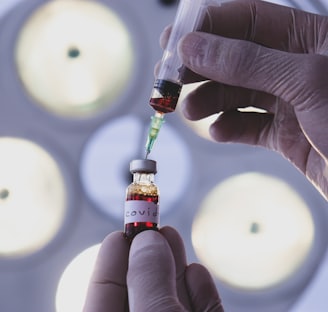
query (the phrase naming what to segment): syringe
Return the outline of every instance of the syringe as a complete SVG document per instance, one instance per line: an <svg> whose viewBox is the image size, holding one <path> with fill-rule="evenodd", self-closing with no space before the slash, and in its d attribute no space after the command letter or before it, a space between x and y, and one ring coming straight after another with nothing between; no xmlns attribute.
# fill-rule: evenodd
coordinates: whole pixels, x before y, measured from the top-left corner
<svg viewBox="0 0 328 312"><path fill-rule="evenodd" d="M203 21L206 11L205 9L209 2L213 2L213 0L180 0L178 8L172 28L168 43L163 55L158 73L157 79L155 80L149 103L155 110L155 114L151 119L146 146L146 159L151 151L157 137L162 124L164 121L164 114L175 111L182 87L182 83L181 78L185 69L177 54L177 45L179 40L187 33L197 30Z"/></svg>

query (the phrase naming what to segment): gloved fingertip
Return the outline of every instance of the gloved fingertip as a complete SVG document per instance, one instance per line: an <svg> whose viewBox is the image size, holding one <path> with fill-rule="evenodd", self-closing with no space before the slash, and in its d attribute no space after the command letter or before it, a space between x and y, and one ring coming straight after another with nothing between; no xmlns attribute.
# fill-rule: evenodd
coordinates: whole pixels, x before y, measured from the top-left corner
<svg viewBox="0 0 328 312"><path fill-rule="evenodd" d="M151 230L147 230L140 233L134 238L131 244L130 251L130 258L137 250L144 249L148 249L150 246L153 247L159 248L164 247L164 249L167 245L167 241L166 243L165 239L159 232Z"/></svg>

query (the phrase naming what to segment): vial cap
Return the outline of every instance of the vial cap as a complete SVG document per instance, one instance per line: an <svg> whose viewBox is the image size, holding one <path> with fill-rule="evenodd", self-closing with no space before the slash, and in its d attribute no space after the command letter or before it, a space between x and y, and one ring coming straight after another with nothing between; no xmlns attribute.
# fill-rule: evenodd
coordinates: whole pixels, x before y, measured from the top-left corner
<svg viewBox="0 0 328 312"><path fill-rule="evenodd" d="M138 172L153 173L155 174L157 172L156 161L149 159L138 159L136 160L132 160L130 164L130 171L131 173Z"/></svg>

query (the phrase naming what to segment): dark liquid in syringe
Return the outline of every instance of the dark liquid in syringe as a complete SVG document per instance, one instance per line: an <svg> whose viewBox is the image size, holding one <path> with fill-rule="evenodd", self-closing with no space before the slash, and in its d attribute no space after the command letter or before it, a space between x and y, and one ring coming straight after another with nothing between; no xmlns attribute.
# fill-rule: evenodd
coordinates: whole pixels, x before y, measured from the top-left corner
<svg viewBox="0 0 328 312"><path fill-rule="evenodd" d="M158 225L157 223L149 222L135 222L131 223L125 224L125 234L127 238L131 239L136 235L141 232L145 230L158 230ZM155 203L156 205L158 202L158 195L148 195L136 193L128 193L126 199L127 201L132 200L141 200Z"/></svg>
<svg viewBox="0 0 328 312"><path fill-rule="evenodd" d="M180 84L165 80L157 79L154 85L154 90L149 103L155 110L163 113L167 113L172 112L175 110L180 94L182 87Z"/></svg>
<svg viewBox="0 0 328 312"><path fill-rule="evenodd" d="M179 98L169 97L165 97L161 98L151 98L149 103L154 109L156 111L164 113L169 113L174 111L176 107L178 99Z"/></svg>

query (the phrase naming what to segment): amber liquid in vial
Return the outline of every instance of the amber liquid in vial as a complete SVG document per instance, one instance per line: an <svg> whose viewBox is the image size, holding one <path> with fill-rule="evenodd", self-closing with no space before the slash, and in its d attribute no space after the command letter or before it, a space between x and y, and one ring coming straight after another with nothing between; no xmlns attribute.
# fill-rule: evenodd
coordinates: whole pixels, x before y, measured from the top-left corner
<svg viewBox="0 0 328 312"><path fill-rule="evenodd" d="M166 113L172 112L175 110L180 94L182 87L180 84L165 80L159 79L155 81L154 88L149 104L153 107L155 111Z"/></svg>
<svg viewBox="0 0 328 312"><path fill-rule="evenodd" d="M131 184L128 188L127 192L126 201L143 201L155 204L157 205L159 199L157 186L153 185L148 185L146 186L138 184ZM124 232L127 239L132 239L139 233L146 230L158 230L158 224L153 222L137 222L129 223L125 224ZM150 212L146 210L144 211L139 211L139 213L143 213L145 215Z"/></svg>

